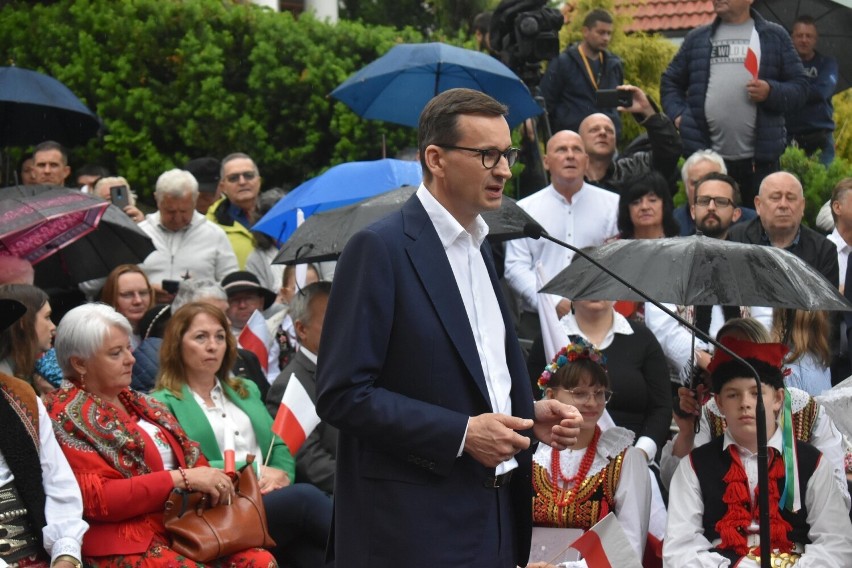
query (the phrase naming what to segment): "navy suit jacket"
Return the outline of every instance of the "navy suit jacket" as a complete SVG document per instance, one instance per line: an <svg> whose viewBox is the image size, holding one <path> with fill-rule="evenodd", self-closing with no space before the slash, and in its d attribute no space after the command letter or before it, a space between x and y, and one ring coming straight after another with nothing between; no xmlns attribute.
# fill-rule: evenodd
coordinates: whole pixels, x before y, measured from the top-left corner
<svg viewBox="0 0 852 568"><path fill-rule="evenodd" d="M511 498L517 564L526 565L531 535L531 450L522 451L508 491L484 487L484 480L495 473L464 453L457 458L469 417L492 411L474 339L449 261L431 221L416 194L397 212L354 236L340 257L324 323L317 377L319 417L340 429L335 489L333 543L337 568L388 566L429 567L494 567L498 536L497 499ZM512 379L511 399L514 416L533 418L533 400L524 362L497 279L488 244L481 250L502 312L506 335L506 355Z"/></svg>

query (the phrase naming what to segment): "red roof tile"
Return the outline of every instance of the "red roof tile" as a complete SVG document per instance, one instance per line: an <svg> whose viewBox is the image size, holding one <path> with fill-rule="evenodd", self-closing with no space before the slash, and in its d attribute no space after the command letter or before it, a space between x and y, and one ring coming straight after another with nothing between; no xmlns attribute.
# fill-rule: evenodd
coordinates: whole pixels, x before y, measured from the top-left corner
<svg viewBox="0 0 852 568"><path fill-rule="evenodd" d="M632 16L633 20L626 31L662 32L666 31L689 30L693 28L711 22L714 17L713 4L712 0L616 0L616 8L619 13L625 13Z"/></svg>

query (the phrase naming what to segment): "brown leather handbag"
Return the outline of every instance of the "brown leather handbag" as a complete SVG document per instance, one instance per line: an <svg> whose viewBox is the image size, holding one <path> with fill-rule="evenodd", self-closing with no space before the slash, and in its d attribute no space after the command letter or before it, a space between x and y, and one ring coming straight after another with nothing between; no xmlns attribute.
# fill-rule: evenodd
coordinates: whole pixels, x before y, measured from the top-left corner
<svg viewBox="0 0 852 568"><path fill-rule="evenodd" d="M275 541L269 536L265 511L257 478L252 464L254 456L248 455L244 466L240 469L234 479L235 497L230 503L221 503L211 508L208 495L197 491L190 492L180 489L174 489L165 504L164 523L172 538L172 549L194 561L204 563L244 550L257 547L270 548L275 546Z"/></svg>

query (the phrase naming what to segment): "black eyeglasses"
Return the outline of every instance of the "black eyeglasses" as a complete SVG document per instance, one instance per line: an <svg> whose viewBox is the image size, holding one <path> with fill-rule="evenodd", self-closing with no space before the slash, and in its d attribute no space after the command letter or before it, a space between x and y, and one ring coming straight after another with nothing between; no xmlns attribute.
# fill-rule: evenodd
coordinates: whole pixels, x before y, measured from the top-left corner
<svg viewBox="0 0 852 568"><path fill-rule="evenodd" d="M484 149L465 147L443 144L436 144L438 147L450 150L458 150L475 152L480 154L483 167L487 169L494 169L498 164L501 157L505 157L509 167L513 166L517 160L520 148L510 147L505 152L494 148L488 149Z"/></svg>
<svg viewBox="0 0 852 568"><path fill-rule="evenodd" d="M733 205L733 201L729 198L723 197L700 196L695 199L696 205L706 207L712 202L714 202L716 207L721 208L725 208Z"/></svg>
<svg viewBox="0 0 852 568"><path fill-rule="evenodd" d="M258 176L257 172L251 171L245 171L247 172L242 172L230 174L225 176L225 180L230 183L238 183L241 177L248 181L254 180Z"/></svg>

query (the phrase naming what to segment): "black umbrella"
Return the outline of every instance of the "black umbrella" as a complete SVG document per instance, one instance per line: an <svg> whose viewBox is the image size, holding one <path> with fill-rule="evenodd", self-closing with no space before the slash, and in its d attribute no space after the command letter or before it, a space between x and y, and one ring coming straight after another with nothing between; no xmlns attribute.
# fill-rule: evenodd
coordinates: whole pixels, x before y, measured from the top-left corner
<svg viewBox="0 0 852 568"><path fill-rule="evenodd" d="M852 310L852 306L825 277L796 256L780 248L737 243L701 236L657 239L621 240L588 250L588 254L613 272L659 301L681 305L724 305L782 307L809 310ZM572 299L619 300L645 301L642 297L600 270L585 259L578 257L540 290Z"/></svg>
<svg viewBox="0 0 852 568"><path fill-rule="evenodd" d="M852 86L852 23L852 0L755 0L753 6L764 18L779 24L791 33L794 20L801 15L808 15L814 18L819 35L817 51L837 59L839 67L839 75L835 93L840 92Z"/></svg>
<svg viewBox="0 0 852 568"><path fill-rule="evenodd" d="M403 205L418 189L413 186L404 186L351 205L315 214L308 218L285 243L273 262L279 264L293 264L337 259L348 241L355 233L376 221L400 209ZM510 198L504 195L500 209L486 212L482 216L489 226L489 238L494 242L524 237L523 227L534 220Z"/></svg>
<svg viewBox="0 0 852 568"><path fill-rule="evenodd" d="M141 263L155 248L149 236L145 233L119 208L110 204L104 212L96 229L35 265L36 285L45 288L63 288L85 281L106 276L116 266L126 263ZM8 198L23 198L56 189L56 186L40 185L14 186L0 189L0 200Z"/></svg>
<svg viewBox="0 0 852 568"><path fill-rule="evenodd" d="M101 125L100 121L64 84L49 76L30 70L14 67L0 67L0 146L29 146L51 139L69 147L83 144L96 135Z"/></svg>

